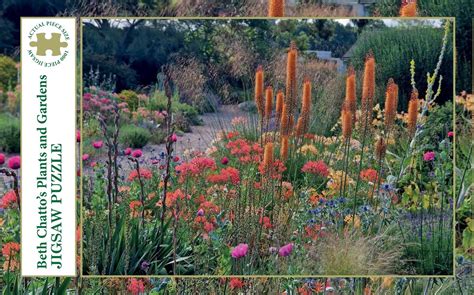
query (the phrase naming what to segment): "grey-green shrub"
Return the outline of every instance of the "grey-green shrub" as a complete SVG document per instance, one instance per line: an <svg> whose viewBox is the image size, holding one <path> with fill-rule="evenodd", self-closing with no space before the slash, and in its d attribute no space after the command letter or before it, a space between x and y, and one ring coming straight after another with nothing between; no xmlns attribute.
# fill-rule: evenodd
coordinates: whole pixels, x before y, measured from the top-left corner
<svg viewBox="0 0 474 295"><path fill-rule="evenodd" d="M143 148L149 141L151 137L151 133L145 128L133 125L126 125L121 129L120 134L120 142L129 147L136 148Z"/></svg>
<svg viewBox="0 0 474 295"><path fill-rule="evenodd" d="M18 118L14 117L9 114L0 114L0 150L9 153L20 153L20 122Z"/></svg>

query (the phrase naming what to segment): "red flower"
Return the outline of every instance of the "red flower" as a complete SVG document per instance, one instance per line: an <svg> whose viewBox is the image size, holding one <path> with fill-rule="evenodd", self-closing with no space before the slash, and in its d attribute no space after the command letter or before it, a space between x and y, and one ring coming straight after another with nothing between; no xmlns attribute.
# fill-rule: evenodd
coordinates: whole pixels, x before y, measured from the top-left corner
<svg viewBox="0 0 474 295"><path fill-rule="evenodd" d="M237 278L231 278L230 283L231 290L232 289L239 289L243 288L245 284L241 279Z"/></svg>
<svg viewBox="0 0 474 295"><path fill-rule="evenodd" d="M0 165L3 165L5 162L5 155L1 153L0 154Z"/></svg>
<svg viewBox="0 0 474 295"><path fill-rule="evenodd" d="M191 160L191 164L193 164L198 169L199 173L203 172L205 169L209 169L214 170L217 168L216 165L215 161L211 158L203 157L197 157Z"/></svg>
<svg viewBox="0 0 474 295"><path fill-rule="evenodd" d="M127 156L131 155L132 151L132 149L131 148L127 148L124 150L124 154Z"/></svg>
<svg viewBox="0 0 474 295"><path fill-rule="evenodd" d="M213 224L209 222L205 222L204 225L204 230L208 233L209 233L214 230L214 226Z"/></svg>
<svg viewBox="0 0 474 295"><path fill-rule="evenodd" d="M259 223L262 224L265 229L269 229L272 228L272 224L270 218L266 216L262 217L261 216Z"/></svg>
<svg viewBox="0 0 474 295"><path fill-rule="evenodd" d="M367 181L374 183L377 181L378 177L377 171L375 169L369 168L364 170L363 169L360 173L360 177L364 180Z"/></svg>
<svg viewBox="0 0 474 295"><path fill-rule="evenodd" d="M20 244L16 242L7 242L9 243L5 243L2 247L2 253L3 257L8 258L12 256L14 256L20 252Z"/></svg>
<svg viewBox="0 0 474 295"><path fill-rule="evenodd" d="M240 176L239 172L236 168L230 167L221 170L219 174L210 175L207 180L212 183L220 183L224 184L228 182L230 182L235 185L237 185L240 181Z"/></svg>
<svg viewBox="0 0 474 295"><path fill-rule="evenodd" d="M306 163L303 167L301 171L307 173L318 175L323 177L327 177L329 174L329 170L326 164L321 160L317 161L310 161Z"/></svg>
<svg viewBox="0 0 474 295"><path fill-rule="evenodd" d="M152 177L152 172L149 170L145 168L140 168L140 177L144 178L145 179L151 179ZM132 181L138 178L138 173L136 169L135 169L131 171L128 177L128 180L131 181Z"/></svg>
<svg viewBox="0 0 474 295"><path fill-rule="evenodd" d="M282 173L287 170L284 164L281 160L275 160L267 167L265 167L265 163L261 162L259 165L259 172L263 175L267 175L273 179L281 179L282 177Z"/></svg>
<svg viewBox="0 0 474 295"><path fill-rule="evenodd" d="M130 278L127 286L127 290L133 295L137 295L142 294L145 292L145 285L143 281L143 280L138 279L134 278Z"/></svg>
<svg viewBox="0 0 474 295"><path fill-rule="evenodd" d="M78 144L81 140L81 135L80 130L77 130L76 133L76 142L78 142Z"/></svg>
<svg viewBox="0 0 474 295"><path fill-rule="evenodd" d="M230 160L226 157L224 157L221 159L221 163L224 165L227 165L229 161Z"/></svg>
<svg viewBox="0 0 474 295"><path fill-rule="evenodd" d="M0 203L0 208L4 209L11 208L16 202L17 201L16 194L13 190L10 190L1 198Z"/></svg>

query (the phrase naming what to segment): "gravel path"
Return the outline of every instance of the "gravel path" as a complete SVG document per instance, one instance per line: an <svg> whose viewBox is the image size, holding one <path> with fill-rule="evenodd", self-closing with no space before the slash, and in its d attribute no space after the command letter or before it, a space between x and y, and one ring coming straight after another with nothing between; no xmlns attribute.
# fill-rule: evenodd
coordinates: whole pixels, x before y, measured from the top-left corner
<svg viewBox="0 0 474 295"><path fill-rule="evenodd" d="M198 126L191 126L192 132L183 134L182 136L178 136L178 141L176 142L174 154L178 156L182 159L188 160L191 156L191 152L204 152L211 146L212 142L221 131L230 131L232 127L231 123L234 118L239 117L250 118L249 113L241 110L237 105L222 105L215 113L207 113L200 116L202 120L203 124ZM160 144L158 145L147 145L142 149L143 155L139 158L142 165L149 166L154 159L160 159L160 153L165 151L165 144ZM126 157L120 157L119 163L123 169L127 170L131 169L130 162Z"/></svg>

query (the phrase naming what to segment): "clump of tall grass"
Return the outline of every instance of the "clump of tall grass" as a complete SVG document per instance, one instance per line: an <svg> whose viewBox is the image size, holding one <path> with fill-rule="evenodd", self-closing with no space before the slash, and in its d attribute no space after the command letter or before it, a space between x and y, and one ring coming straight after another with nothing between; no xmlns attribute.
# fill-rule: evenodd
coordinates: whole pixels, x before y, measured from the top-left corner
<svg viewBox="0 0 474 295"><path fill-rule="evenodd" d="M342 234L329 234L324 238L322 238L314 249L312 255L315 259L314 264L317 270L310 273L319 273L327 275L380 275L397 273L397 265L401 265L400 261L402 254L403 245L399 244L400 238L392 232L385 231L374 236L365 236L361 235L357 232L346 232Z"/></svg>

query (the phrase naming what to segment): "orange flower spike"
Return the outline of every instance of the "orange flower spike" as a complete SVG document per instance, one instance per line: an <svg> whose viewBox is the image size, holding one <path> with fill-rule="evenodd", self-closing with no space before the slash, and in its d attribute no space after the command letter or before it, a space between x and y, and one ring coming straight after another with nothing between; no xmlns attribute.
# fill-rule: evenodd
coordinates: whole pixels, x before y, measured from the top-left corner
<svg viewBox="0 0 474 295"><path fill-rule="evenodd" d="M288 136L283 136L281 140L280 155L282 161L286 161L288 157L289 141Z"/></svg>
<svg viewBox="0 0 474 295"><path fill-rule="evenodd" d="M361 105L362 109L362 129L369 128L372 121L372 113L373 103L375 92L375 60L371 51L367 54L366 58L364 70L363 84Z"/></svg>
<svg viewBox="0 0 474 295"><path fill-rule="evenodd" d="M296 87L296 73L297 55L296 42L292 41L288 52L287 59L287 66L286 89L285 102L288 108L289 114L294 114L296 106L296 96L297 92Z"/></svg>
<svg viewBox="0 0 474 295"><path fill-rule="evenodd" d="M264 113L264 102L263 98L264 80L264 75L262 66L258 66L256 73L255 80L255 101L257 108L258 112L263 119Z"/></svg>
<svg viewBox="0 0 474 295"><path fill-rule="evenodd" d="M387 85L386 95L385 106L385 122L384 120L386 131L389 132L389 131L393 125L395 119L396 113L396 98L395 87L397 87L392 78L390 78Z"/></svg>
<svg viewBox="0 0 474 295"><path fill-rule="evenodd" d="M268 143L265 145L264 152L264 157L263 162L264 160L264 164L265 170L273 164L273 143Z"/></svg>
<svg viewBox="0 0 474 295"><path fill-rule="evenodd" d="M355 123L356 117L355 118L356 110L356 79L355 72L353 68L354 67L349 67L348 72L348 74L346 80L346 95L345 100L353 117L353 123Z"/></svg>
<svg viewBox="0 0 474 295"><path fill-rule="evenodd" d="M342 129L342 133L345 139L347 140L351 137L352 131L352 114L347 105L344 105L341 113Z"/></svg>
<svg viewBox="0 0 474 295"><path fill-rule="evenodd" d="M411 96L408 107L408 127L409 135L412 136L415 134L417 121L418 113L418 92L415 90L413 90Z"/></svg>
<svg viewBox="0 0 474 295"><path fill-rule="evenodd" d="M273 105L273 89L271 86L267 86L265 94L266 94L265 107L265 118L267 121L267 123L270 119L272 111Z"/></svg>
<svg viewBox="0 0 474 295"><path fill-rule="evenodd" d="M402 0L402 4L400 10L400 16L403 17L416 17L417 13L417 1L415 0Z"/></svg>
<svg viewBox="0 0 474 295"><path fill-rule="evenodd" d="M287 104L285 103L282 108L281 117L280 128L280 132L282 136L285 136L289 134L289 117Z"/></svg>
<svg viewBox="0 0 474 295"><path fill-rule="evenodd" d="M283 17L285 12L285 5L284 0L269 0L268 11L268 17Z"/></svg>
<svg viewBox="0 0 474 295"><path fill-rule="evenodd" d="M278 91L276 98L276 114L277 118L280 118L281 116L282 111L284 102L284 95L282 91L280 91L282 90Z"/></svg>
<svg viewBox="0 0 474 295"><path fill-rule="evenodd" d="M311 107L312 100L311 99L311 83L309 80L305 80L303 87L303 92L302 107L300 116L298 120L296 133L298 137L303 135L306 134L309 126Z"/></svg>
<svg viewBox="0 0 474 295"><path fill-rule="evenodd" d="M373 100L375 93L375 60L372 51L370 51L366 56L364 72L363 84L362 101L368 101Z"/></svg>

